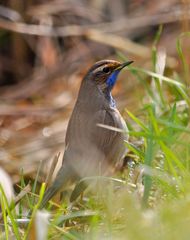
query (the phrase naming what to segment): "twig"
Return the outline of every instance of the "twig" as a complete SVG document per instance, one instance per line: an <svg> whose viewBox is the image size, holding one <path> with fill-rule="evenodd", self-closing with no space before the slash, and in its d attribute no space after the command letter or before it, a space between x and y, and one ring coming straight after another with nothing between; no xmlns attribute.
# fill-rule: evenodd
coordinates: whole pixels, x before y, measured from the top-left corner
<svg viewBox="0 0 190 240"><path fill-rule="evenodd" d="M149 26L153 26L161 24L174 22L179 21L184 21L184 11L180 9L176 9L175 11L168 12L155 15L144 16L133 18L123 18L116 21L112 22L97 24L93 24L85 26L75 25L71 25L60 27L53 27L45 25L29 24L18 22L13 22L0 18L0 28L19 33L27 34L31 35L55 37L60 36L60 37L79 36L85 35L86 31L90 29L99 29L103 32L107 32L113 33L115 32L137 28L140 28ZM190 18L190 13L188 12L185 17L188 19Z"/></svg>

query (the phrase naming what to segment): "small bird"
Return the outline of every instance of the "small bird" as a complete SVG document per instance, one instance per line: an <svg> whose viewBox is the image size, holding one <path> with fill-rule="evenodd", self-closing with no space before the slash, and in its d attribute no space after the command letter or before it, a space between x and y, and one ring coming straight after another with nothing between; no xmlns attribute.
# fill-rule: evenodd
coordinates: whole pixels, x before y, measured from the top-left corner
<svg viewBox="0 0 190 240"><path fill-rule="evenodd" d="M89 176L99 176L109 173L111 168L120 163L125 156L127 150L123 142L128 139L127 128L126 124L116 107L116 103L112 96L111 92L116 82L118 75L122 69L132 63L134 61L128 61L123 63L113 60L103 60L97 62L91 67L82 81L77 99L71 116L68 125L65 142L65 150L61 167L52 185L46 190L42 201L41 208L59 191L63 188L71 181L76 181ZM108 126L121 129L123 131L116 131L111 128L105 128L100 125L108 125Z"/></svg>

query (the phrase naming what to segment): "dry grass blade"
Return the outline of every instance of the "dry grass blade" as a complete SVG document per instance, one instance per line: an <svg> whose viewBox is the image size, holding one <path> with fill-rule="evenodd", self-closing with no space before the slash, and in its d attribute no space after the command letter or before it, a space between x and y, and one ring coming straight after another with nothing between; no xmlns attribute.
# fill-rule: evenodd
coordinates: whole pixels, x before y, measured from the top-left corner
<svg viewBox="0 0 190 240"><path fill-rule="evenodd" d="M31 191L31 187L29 183L28 185L25 186L21 191L14 199L13 202L14 200L15 205L19 203L22 198L28 193Z"/></svg>
<svg viewBox="0 0 190 240"><path fill-rule="evenodd" d="M113 131L120 132L124 132L122 129L114 127L108 125L102 124L97 124L97 126L103 128Z"/></svg>
<svg viewBox="0 0 190 240"><path fill-rule="evenodd" d="M61 153L59 152L54 158L51 165L50 170L48 172L45 182L46 182L46 186L50 185L49 184L52 180L53 173L57 164Z"/></svg>

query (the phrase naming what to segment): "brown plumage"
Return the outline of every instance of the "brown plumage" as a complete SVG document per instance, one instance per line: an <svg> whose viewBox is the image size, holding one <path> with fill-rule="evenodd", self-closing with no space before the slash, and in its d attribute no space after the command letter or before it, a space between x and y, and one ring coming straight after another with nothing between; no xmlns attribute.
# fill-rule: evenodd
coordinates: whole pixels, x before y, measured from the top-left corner
<svg viewBox="0 0 190 240"><path fill-rule="evenodd" d="M133 62L127 62L123 64L117 61L111 60L103 60L94 64L90 69L82 81L77 100L75 105L68 125L65 142L65 150L63 158L63 163L54 181L50 187L45 193L41 208L61 189L66 186L69 181L75 181L84 177L91 176L102 175L109 172L112 167L117 163L120 162L125 155L126 149L124 142L128 137L126 124L116 107L113 99L111 95L111 91L115 83L120 70ZM100 127L98 124L103 124L124 130L124 132L120 132Z"/></svg>

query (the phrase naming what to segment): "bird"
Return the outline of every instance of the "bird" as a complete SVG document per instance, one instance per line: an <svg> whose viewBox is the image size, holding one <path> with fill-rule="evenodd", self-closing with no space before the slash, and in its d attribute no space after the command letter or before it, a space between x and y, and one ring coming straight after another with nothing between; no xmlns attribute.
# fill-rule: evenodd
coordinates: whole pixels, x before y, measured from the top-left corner
<svg viewBox="0 0 190 240"><path fill-rule="evenodd" d="M92 65L92 66L82 80L77 99L67 127L65 142L65 149L62 161L62 165L50 187L46 190L40 207L43 208L51 198L61 190L67 186L69 182L76 182L83 178L91 176L100 176L109 173L116 165L121 163L126 154L127 149L125 145L124 141L128 139L128 131L127 126L116 106L116 102L112 96L112 91L117 81L118 75L122 69L131 64L134 61L129 61L122 63L115 60L101 60ZM120 131L115 131L115 128L122 130ZM69 201L74 201L73 197Z"/></svg>

